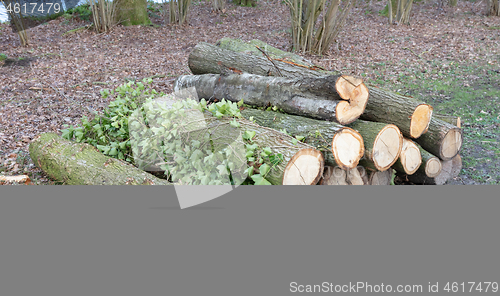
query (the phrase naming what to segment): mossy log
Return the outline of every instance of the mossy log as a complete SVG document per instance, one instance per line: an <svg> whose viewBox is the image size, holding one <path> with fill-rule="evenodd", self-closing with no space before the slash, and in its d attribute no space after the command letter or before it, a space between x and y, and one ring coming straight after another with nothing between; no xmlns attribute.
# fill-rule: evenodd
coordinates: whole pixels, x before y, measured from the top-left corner
<svg viewBox="0 0 500 296"><path fill-rule="evenodd" d="M337 72L326 71L314 65L285 62L280 60L290 59L293 54L288 54L279 60L275 59L271 61L254 51L246 54L237 51L246 51L244 44L239 46L231 46L239 41L234 39L232 43L225 42L224 49L207 43L199 43L190 54L188 61L190 69L194 74L223 73L229 72L239 73L243 72L265 76L281 76L290 78L319 77L327 75L336 75ZM430 105L412 98L404 96L372 86L367 85L369 98L364 111L359 118L366 120L388 123L396 125L406 137L417 138L426 132L431 118L433 109ZM268 50L279 57L279 50L267 46ZM300 60L299 56L291 59Z"/></svg>
<svg viewBox="0 0 500 296"><path fill-rule="evenodd" d="M54 133L45 133L36 137L30 144L29 148L30 156L37 167L41 169L50 177L56 181L62 182L69 185L174 185L166 180L160 179L125 162L104 155L96 148L88 144L82 143L77 143L66 140Z"/></svg>
<svg viewBox="0 0 500 296"><path fill-rule="evenodd" d="M432 118L427 132L415 141L421 145L424 149L438 157L442 160L450 160L458 154L461 148L463 140L462 129L436 118Z"/></svg>
<svg viewBox="0 0 500 296"><path fill-rule="evenodd" d="M242 100L249 105L261 107L275 106L290 114L294 114L314 118L335 121L341 124L345 124L355 121L363 112L369 96L361 81L354 80L350 77L340 76L326 76L315 78L293 78L269 77L245 73L223 75L215 74L193 75L186 75L178 77L174 85L175 91L194 87L199 98L223 100L222 99L238 102Z"/></svg>
<svg viewBox="0 0 500 296"><path fill-rule="evenodd" d="M241 111L242 116L248 119L252 118L257 124L278 130L284 130L289 134L293 136L301 136L305 137L303 141L321 151L325 158L325 164L331 166L337 165L344 169L355 168L361 158L364 154L364 145L362 136L357 131L343 126L334 122L319 120L276 112L247 108Z"/></svg>

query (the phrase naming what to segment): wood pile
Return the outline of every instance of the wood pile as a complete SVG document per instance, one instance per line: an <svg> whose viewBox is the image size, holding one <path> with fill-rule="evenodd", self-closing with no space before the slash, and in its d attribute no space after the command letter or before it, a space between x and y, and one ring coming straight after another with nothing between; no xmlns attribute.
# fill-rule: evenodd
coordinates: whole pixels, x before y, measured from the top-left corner
<svg viewBox="0 0 500 296"><path fill-rule="evenodd" d="M416 99L367 85L360 79L342 74L337 71L328 71L296 55L279 50L259 41L248 43L232 39L224 38L215 45L201 42L195 47L187 60L192 74L178 77L174 85L174 91L195 87L199 99L204 98L210 102L224 99L235 102L243 101L246 105L242 110L242 116L258 125L273 130L273 137L300 136L309 148L296 151L281 171L282 184L361 185L388 185L394 182L394 173L403 180L416 184L441 185L458 176L463 164L459 154L463 139L460 118L443 114L433 114L432 106Z"/></svg>

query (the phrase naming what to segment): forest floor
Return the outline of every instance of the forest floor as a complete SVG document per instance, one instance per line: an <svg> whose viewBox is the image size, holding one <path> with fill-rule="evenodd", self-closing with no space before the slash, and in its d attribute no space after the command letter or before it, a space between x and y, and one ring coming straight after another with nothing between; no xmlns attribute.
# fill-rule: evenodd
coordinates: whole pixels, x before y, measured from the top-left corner
<svg viewBox="0 0 500 296"><path fill-rule="evenodd" d="M102 111L109 102L100 95L101 89L112 89L128 81L153 77L155 90L170 93L176 76L190 73L186 62L190 51L198 42L216 43L222 37L238 38L243 40L260 39L280 49L289 50L291 46L289 12L283 1L259 1L256 8L234 6L229 3L226 12L221 14L213 13L210 3L193 1L188 25L180 26L167 25L158 10L150 9L153 26L117 27L105 35L84 29L72 34L64 34L89 23L76 17L70 18L61 17L29 30L32 43L27 47L21 47L17 35L5 24L0 24L0 55L0 83L0 175L28 174L36 184L55 184L36 167L29 158L28 145L35 136L44 132L60 132L64 124L78 125L82 116L91 116L91 110ZM464 163L462 173L450 184L500 184L500 17L484 17L485 1L477 2L459 1L457 8L443 7L434 2L414 3L410 25L387 25L387 18L379 14L386 2L382 1L359 2L351 13L335 44L326 55L306 57L325 68L360 77L370 84L411 96L432 104L437 112L461 117L463 122L464 144L461 153Z"/></svg>

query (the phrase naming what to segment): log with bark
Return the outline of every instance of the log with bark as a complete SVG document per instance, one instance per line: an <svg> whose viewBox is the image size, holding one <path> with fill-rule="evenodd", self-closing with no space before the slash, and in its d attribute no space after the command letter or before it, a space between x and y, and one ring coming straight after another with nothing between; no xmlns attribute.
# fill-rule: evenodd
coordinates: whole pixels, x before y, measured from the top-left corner
<svg viewBox="0 0 500 296"><path fill-rule="evenodd" d="M270 128L262 126L243 118L236 119L232 118L225 118L217 119L212 116L205 113L208 122L207 127L207 132L212 133L217 132L216 138L220 138L224 137L225 128L221 128L222 125L229 126L231 121L236 120L240 125L238 128L241 133L250 132L255 133L255 136L251 139L252 143L262 148L270 148L271 154L276 155L282 154L282 161L274 164L268 159L264 159L264 163L272 167L264 177L273 185L315 185L319 180L323 172L324 164L324 159L322 153L314 147L305 143L298 141L291 136ZM263 164L248 163L249 166L259 167Z"/></svg>
<svg viewBox="0 0 500 296"><path fill-rule="evenodd" d="M359 163L380 171L384 171L390 168L396 161L399 158L403 144L403 136L397 126L390 124L358 120L348 126L352 128L360 133L363 138L365 149L365 156Z"/></svg>
<svg viewBox="0 0 500 296"><path fill-rule="evenodd" d="M224 99L236 102L243 100L246 104L261 107L275 106L290 114L294 114L314 118L335 121L341 124L351 123L363 113L368 99L368 92L362 81L346 76L326 76L315 78L292 78L270 77L245 73L223 75L215 74L193 75L186 75L178 77L174 85L174 90L177 91L192 87L196 89L198 97L208 100L216 99L220 100Z"/></svg>
<svg viewBox="0 0 500 296"><path fill-rule="evenodd" d="M225 73L229 72L239 73L243 72L265 76L282 76L290 78L321 77L337 73L322 70L318 67L307 66L276 60L270 60L261 53L261 56L236 52L242 48L236 46L233 50L223 49L207 43L198 43L190 54L188 61L192 74ZM369 98L363 114L361 114L360 119L395 124L406 137L417 138L427 131L432 113L433 108L426 103L388 91L368 85Z"/></svg>
<svg viewBox="0 0 500 296"><path fill-rule="evenodd" d="M421 154L422 162L418 169L415 173L424 176L431 178L436 177L441 172L442 168L442 163L440 159L425 150L419 145L417 143L417 147L419 148Z"/></svg>
<svg viewBox="0 0 500 296"><path fill-rule="evenodd" d="M419 144L427 151L437 156L442 160L450 160L458 154L461 148L463 139L462 133L462 129L436 118L432 118L429 127L428 132L423 135L415 141Z"/></svg>
<svg viewBox="0 0 500 296"><path fill-rule="evenodd" d="M428 159L429 164L426 169L433 172L428 174L422 173L421 169L411 176L404 174L399 175L401 179L411 182L415 184L432 185L443 185L459 175L461 171L462 167L462 160L460 155L458 154L453 158L451 160L441 161L436 157L429 153L430 157ZM436 173L437 167L439 163L439 170L437 174Z"/></svg>
<svg viewBox="0 0 500 296"><path fill-rule="evenodd" d="M403 145L400 156L396 162L394 163L393 168L398 172L404 173L410 175L414 174L419 168L422 162L421 152L417 145L412 141L404 137L403 141Z"/></svg>
<svg viewBox="0 0 500 296"><path fill-rule="evenodd" d="M375 122L371 122L358 120L347 127L344 127L335 123L307 118L269 111L265 111L247 108L241 112L242 116L246 118L253 118L258 124L280 130L284 129L294 136L305 136L305 142L320 149L326 145L328 146L332 153L326 152L325 156L328 160L327 165L333 165L330 160L332 156L338 166L344 169L351 169L357 166L360 158L364 156L366 160L372 162L375 169L383 171L389 168L397 159L402 148L403 138L398 128L394 125ZM331 140L331 145L327 144Z"/></svg>
<svg viewBox="0 0 500 296"><path fill-rule="evenodd" d="M252 161L248 163L249 167L254 167L257 174L264 163L270 168L263 177L273 185L292 184L301 185L299 184L316 185L323 172L324 161L322 153L311 145L298 141L291 136L271 128L262 126L244 118L237 118L226 116L217 119L209 110L202 113L196 109L190 109L173 118L168 118L170 122L181 123L185 127L182 131L178 131L182 142L187 143L186 139L196 139L196 141L204 141L198 146L202 146L209 142L209 146L213 147L212 152L221 151L230 145L235 157L235 171L230 172L234 175L241 176L248 167L243 167L246 151L242 135L246 133L254 134L250 141L260 149L269 148L271 155L277 156L281 154L281 161L276 163L269 157L262 158L263 164ZM165 108L169 109L175 101L167 98L157 100L155 106L149 111L150 117L155 118L161 115ZM161 138L168 138L168 134L160 135Z"/></svg>
<svg viewBox="0 0 500 296"><path fill-rule="evenodd" d="M293 136L301 136L305 137L303 141L323 152L325 159L325 164L331 166L337 165L345 169L356 167L359 161L364 154L364 145L362 136L356 131L350 128L342 126L334 122L319 120L276 112L247 108L241 111L242 116L247 119L252 118L257 124L277 130L284 130L289 134Z"/></svg>
<svg viewBox="0 0 500 296"><path fill-rule="evenodd" d="M96 148L88 144L82 143L77 143L66 140L54 133L45 133L36 137L30 144L29 148L30 156L37 167L43 170L48 176L57 181L70 185L174 185L166 180L160 179L125 162L104 155Z"/></svg>

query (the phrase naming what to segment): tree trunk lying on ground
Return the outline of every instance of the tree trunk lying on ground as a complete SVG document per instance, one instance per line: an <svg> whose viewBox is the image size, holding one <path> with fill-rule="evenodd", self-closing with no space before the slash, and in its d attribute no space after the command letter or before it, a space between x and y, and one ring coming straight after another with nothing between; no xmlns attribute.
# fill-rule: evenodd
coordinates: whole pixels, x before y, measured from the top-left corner
<svg viewBox="0 0 500 296"><path fill-rule="evenodd" d="M276 60L271 61L264 55L243 54L235 51L243 51L245 43L241 41L242 45L231 50L223 49L207 43L198 43L190 54L188 61L191 71L195 74L206 74L211 73L215 74L231 72L236 73L244 72L264 76L282 76L290 78L321 77L337 73L322 70L318 67L285 62ZM360 115L360 119L395 124L406 137L417 138L426 132L432 113L432 107L420 101L391 92L368 86L369 98L364 113ZM272 47L267 45L268 50L273 52L275 56L279 54L278 49L268 49ZM283 58L289 58L290 54ZM301 58L297 56L297 61Z"/></svg>
<svg viewBox="0 0 500 296"><path fill-rule="evenodd" d="M242 132L248 131L255 132L255 136L251 140L261 148L269 147L273 154L283 154L283 161L279 163L266 175L266 179L273 185L315 185L319 180L323 171L324 163L324 159L320 151L310 145L301 142L290 136L273 129L261 126L245 119L236 120L241 124L240 128ZM270 167L273 164L269 163Z"/></svg>
<svg viewBox="0 0 500 296"><path fill-rule="evenodd" d="M241 111L242 116L248 119L252 118L257 124L277 130L281 130L285 129L287 133L293 136L301 136L305 137L304 142L322 151L325 158L325 164L331 166L337 165L344 169L355 168L364 153L363 137L356 131L350 128L344 127L334 122L324 121L298 116L275 112L247 108ZM317 130L320 136L315 135Z"/></svg>
<svg viewBox="0 0 500 296"><path fill-rule="evenodd" d="M364 165L380 171L384 171L390 168L396 161L399 157L403 146L403 136L397 126L390 124L358 120L348 126L359 132L363 138L365 149L365 156L362 162Z"/></svg>
<svg viewBox="0 0 500 296"><path fill-rule="evenodd" d="M96 148L88 144L82 143L75 143L64 139L54 133L44 133L35 138L31 143L29 147L30 156L37 167L43 170L48 176L57 181L70 185L174 185L166 180L160 179L133 166L125 162L104 155Z"/></svg>
<svg viewBox="0 0 500 296"><path fill-rule="evenodd" d="M404 137L403 142L403 146L401 151L400 156L396 162L394 163L393 168L398 172L404 173L410 175L414 174L419 168L422 162L421 152L417 145L412 141Z"/></svg>
<svg viewBox="0 0 500 296"><path fill-rule="evenodd" d="M456 126L435 118L432 118L429 127L428 132L415 140L419 144L427 151L437 156L442 160L450 160L458 154L461 148L463 139L462 134L462 130Z"/></svg>
<svg viewBox="0 0 500 296"><path fill-rule="evenodd" d="M196 109L187 109L182 114L178 113L177 117L164 119L171 123L179 124L183 129L176 132L180 138L174 138L170 140L185 143L191 151L200 148L193 148L189 143L195 139L197 147L211 147L213 153L223 152L224 149L229 148L233 157L227 160L233 162L234 169L230 170L234 181L243 182L246 177L244 173L250 167L254 167L254 172L264 174L264 178L273 185L292 184L316 185L323 171L324 161L322 153L313 146L301 142L290 136L271 128L265 127L243 118L237 118L226 116L218 118L208 111L201 112ZM159 104L147 110L148 118L157 118L174 104L175 100L165 98L155 101ZM256 159L246 163L248 152L243 139L244 134L254 134L250 140L251 145L256 145L252 156ZM263 163L257 163L258 158L266 148L270 149L269 155L277 156L281 154L281 161L276 163L269 157L262 157ZM167 131L157 134L161 139L156 142L170 143L165 141L171 137L171 132ZM265 173L259 171L265 163L270 169ZM174 150L168 155L168 159L175 158L170 154L175 154ZM157 147L156 151L162 151L163 147ZM199 171L199 167L193 167L194 171ZM156 123L163 122L156 119ZM152 119L148 122L152 126ZM182 147L174 149L186 149Z"/></svg>
<svg viewBox="0 0 500 296"><path fill-rule="evenodd" d="M403 138L398 128L394 125L375 122L371 122L358 120L347 127L343 127L335 123L307 118L269 111L264 111L252 109L246 109L241 112L245 118L253 117L256 122L260 125L267 126L279 130L284 129L294 136L306 136L305 142L310 144L318 148L325 145L329 146L337 165L344 169L351 169L357 166L361 157L364 156L366 160L372 162L375 169L383 171L389 168L397 159L401 150L403 142ZM325 153L327 159L331 158L331 154ZM318 138L316 135L316 130L321 134ZM326 163L332 165L331 160ZM328 144L331 140L331 146Z"/></svg>
<svg viewBox="0 0 500 296"><path fill-rule="evenodd" d="M223 100L224 99L236 102L242 100L249 105L261 107L275 106L289 113L314 118L334 121L345 124L355 121L363 112L368 98L368 93L361 81L345 76L325 76L317 78L292 78L268 77L245 73L224 75L213 74L197 75L187 75L178 77L174 85L174 91L192 87L196 89L199 98Z"/></svg>
<svg viewBox="0 0 500 296"><path fill-rule="evenodd" d="M417 143L417 147L419 148L422 160L422 162L417 171L417 172L414 173L417 174L431 178L435 177L441 172L442 168L442 164L440 159L425 150L420 146Z"/></svg>

